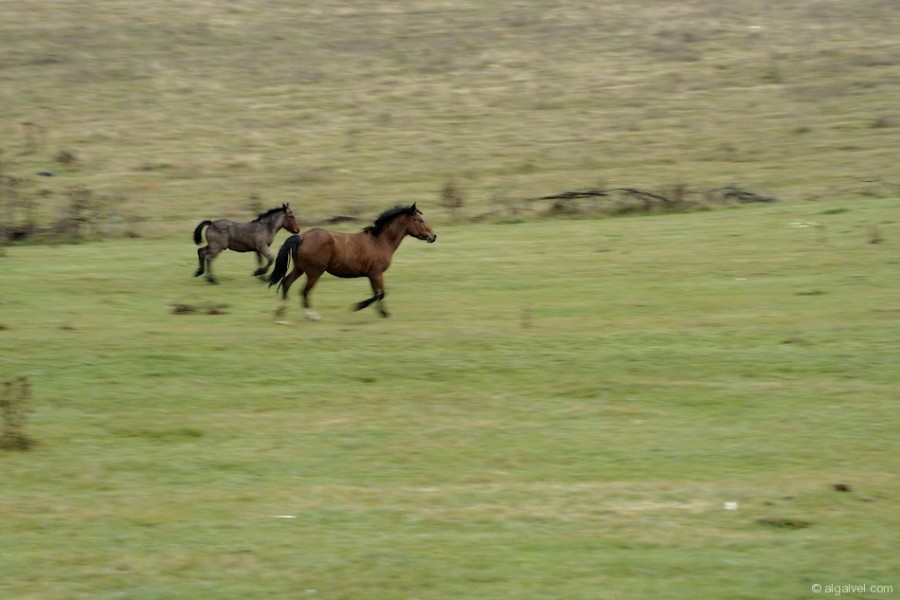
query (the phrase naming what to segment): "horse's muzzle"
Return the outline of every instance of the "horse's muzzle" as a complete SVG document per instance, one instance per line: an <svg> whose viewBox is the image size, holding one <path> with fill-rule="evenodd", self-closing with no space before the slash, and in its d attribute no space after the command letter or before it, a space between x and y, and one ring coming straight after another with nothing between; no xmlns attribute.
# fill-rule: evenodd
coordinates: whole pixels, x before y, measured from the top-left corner
<svg viewBox="0 0 900 600"><path fill-rule="evenodd" d="M435 235L429 236L425 238L428 243L430 244L435 242L437 238L437 237L436 233Z"/></svg>

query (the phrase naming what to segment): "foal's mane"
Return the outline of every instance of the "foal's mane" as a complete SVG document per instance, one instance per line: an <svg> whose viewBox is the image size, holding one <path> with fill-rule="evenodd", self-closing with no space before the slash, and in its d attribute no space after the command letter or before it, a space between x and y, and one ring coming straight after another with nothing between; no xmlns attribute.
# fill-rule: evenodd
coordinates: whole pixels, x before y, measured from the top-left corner
<svg viewBox="0 0 900 600"><path fill-rule="evenodd" d="M270 209L267 211L258 215L252 222L259 222L271 215L285 210L283 206Z"/></svg>
<svg viewBox="0 0 900 600"><path fill-rule="evenodd" d="M398 217L404 215L413 215L419 211L414 204L409 206L398 205L388 209L381 213L376 219L373 224L362 229L362 231L370 233L374 236L378 236L388 224Z"/></svg>

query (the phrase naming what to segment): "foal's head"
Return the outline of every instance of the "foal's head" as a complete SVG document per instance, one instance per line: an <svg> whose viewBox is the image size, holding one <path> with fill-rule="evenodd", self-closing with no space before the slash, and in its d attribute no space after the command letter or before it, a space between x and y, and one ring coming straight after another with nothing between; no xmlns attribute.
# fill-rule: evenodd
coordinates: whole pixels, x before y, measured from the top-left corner
<svg viewBox="0 0 900 600"><path fill-rule="evenodd" d="M283 203L282 208L285 218L283 227L293 234L296 234L300 232L300 226L295 215L290 208L288 203Z"/></svg>
<svg viewBox="0 0 900 600"><path fill-rule="evenodd" d="M436 241L437 235L431 227L425 220L421 211L417 209L415 202L407 209L409 215L406 233L412 237L432 243Z"/></svg>

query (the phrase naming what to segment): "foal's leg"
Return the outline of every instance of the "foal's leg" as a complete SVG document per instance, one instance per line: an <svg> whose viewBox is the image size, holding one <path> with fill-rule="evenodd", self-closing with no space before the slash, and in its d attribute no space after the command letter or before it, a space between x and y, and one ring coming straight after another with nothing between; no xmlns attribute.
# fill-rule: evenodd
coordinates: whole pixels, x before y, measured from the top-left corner
<svg viewBox="0 0 900 600"><path fill-rule="evenodd" d="M269 269L274 261L274 258L271 252L268 248L263 248L255 253L256 255L258 267L253 274L255 276L262 277ZM267 259L267 263L263 267L263 255Z"/></svg>
<svg viewBox="0 0 900 600"><path fill-rule="evenodd" d="M212 268L212 261L222 252L223 248L208 246L206 250L205 257L206 277L209 283L216 284L218 282L213 273Z"/></svg>
<svg viewBox="0 0 900 600"><path fill-rule="evenodd" d="M386 318L390 316L383 303L383 299L385 295L383 280L383 273L370 276L369 278L373 293L373 296L356 304L354 308L357 311L366 308L374 302L377 303L377 308L381 316Z"/></svg>
<svg viewBox="0 0 900 600"><path fill-rule="evenodd" d="M205 260L208 249L208 246L198 248L197 252L198 256L199 264L198 268L194 275L196 277L204 274L205 270Z"/></svg>
<svg viewBox="0 0 900 600"><path fill-rule="evenodd" d="M200 260L200 266L197 271L196 275L206 273L206 278L209 283L217 283L216 279L212 271L212 261L228 246L228 237L215 223L211 223L206 230L206 246L198 250L198 256Z"/></svg>

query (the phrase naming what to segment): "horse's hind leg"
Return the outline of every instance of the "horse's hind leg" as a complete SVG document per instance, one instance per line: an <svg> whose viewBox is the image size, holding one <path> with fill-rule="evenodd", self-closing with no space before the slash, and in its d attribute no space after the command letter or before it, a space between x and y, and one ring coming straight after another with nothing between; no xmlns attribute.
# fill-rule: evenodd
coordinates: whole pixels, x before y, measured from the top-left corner
<svg viewBox="0 0 900 600"><path fill-rule="evenodd" d="M321 272L317 273L306 272L307 278L302 294L302 301L306 317L309 320L316 321L321 320L320 316L311 306L309 298L311 291L317 282L321 275Z"/></svg>
<svg viewBox="0 0 900 600"><path fill-rule="evenodd" d="M209 283L216 284L218 282L213 273L212 268L212 262L215 258L224 249L218 249L214 250L210 247L207 247L207 251L205 255L205 266L206 278Z"/></svg>
<svg viewBox="0 0 900 600"><path fill-rule="evenodd" d="M295 267L289 274L284 277L280 284L280 288L282 293L282 301L277 310L276 311L276 316L280 316L283 315L287 308L288 301L287 299L288 291L292 284L303 274L303 270Z"/></svg>
<svg viewBox="0 0 900 600"><path fill-rule="evenodd" d="M205 270L205 260L208 249L208 245L197 250L199 265L197 270L194 275L196 277L204 274Z"/></svg>

